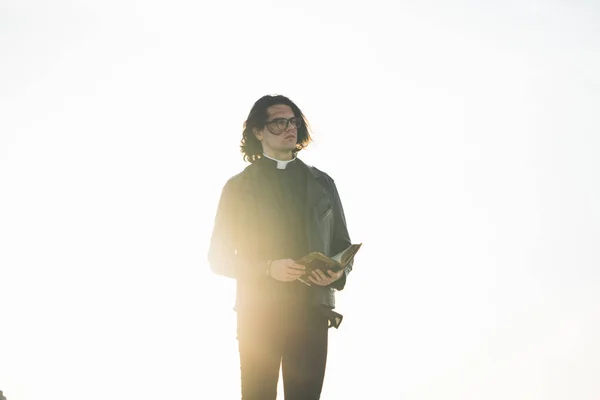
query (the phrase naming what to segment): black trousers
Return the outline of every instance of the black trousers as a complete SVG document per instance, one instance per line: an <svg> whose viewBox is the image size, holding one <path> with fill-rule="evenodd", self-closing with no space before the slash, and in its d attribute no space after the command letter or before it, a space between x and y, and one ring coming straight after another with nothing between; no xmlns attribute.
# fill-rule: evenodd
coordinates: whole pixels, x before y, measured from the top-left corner
<svg viewBox="0 0 600 400"><path fill-rule="evenodd" d="M237 332L240 360L242 400L275 400L277 396L277 389L280 367L283 379L285 400L319 400L326 367L328 336L328 320L318 310L303 308L254 309L238 309L237 313L238 325Z"/></svg>

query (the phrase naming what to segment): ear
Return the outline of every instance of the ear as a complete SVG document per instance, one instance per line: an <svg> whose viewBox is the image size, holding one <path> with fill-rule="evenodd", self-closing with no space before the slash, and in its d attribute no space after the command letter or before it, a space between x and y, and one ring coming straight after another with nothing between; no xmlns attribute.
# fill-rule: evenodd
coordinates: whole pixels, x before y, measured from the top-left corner
<svg viewBox="0 0 600 400"><path fill-rule="evenodd" d="M253 133L257 140L262 141L263 136L261 130L260 132L257 128L253 128Z"/></svg>

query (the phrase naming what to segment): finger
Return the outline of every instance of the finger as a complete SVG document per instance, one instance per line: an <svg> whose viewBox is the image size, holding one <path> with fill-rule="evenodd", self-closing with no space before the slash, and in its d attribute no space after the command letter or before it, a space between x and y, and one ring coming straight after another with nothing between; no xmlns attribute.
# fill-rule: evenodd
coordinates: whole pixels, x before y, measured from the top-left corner
<svg viewBox="0 0 600 400"><path fill-rule="evenodd" d="M290 275L297 276L301 276L305 274L305 271L291 270L286 272Z"/></svg>
<svg viewBox="0 0 600 400"><path fill-rule="evenodd" d="M336 272L332 270L328 270L327 273L327 275L331 278L337 278L337 277L339 273L340 272Z"/></svg>
<svg viewBox="0 0 600 400"><path fill-rule="evenodd" d="M311 275L309 278L310 281L315 284L320 286L324 286L323 282L320 279L316 278L315 278Z"/></svg>
<svg viewBox="0 0 600 400"><path fill-rule="evenodd" d="M314 279L322 286L327 284L326 278L324 277L322 272L320 272L314 271L313 274Z"/></svg>
<svg viewBox="0 0 600 400"><path fill-rule="evenodd" d="M290 281L292 281L296 280L302 276L302 274L289 274L288 277Z"/></svg>
<svg viewBox="0 0 600 400"><path fill-rule="evenodd" d="M289 264L288 268L297 270L301 270L304 271L306 267L303 265L294 263L290 265Z"/></svg>
<svg viewBox="0 0 600 400"><path fill-rule="evenodd" d="M319 276L322 280L326 280L327 278L325 274L322 270L317 270L317 272L319 275Z"/></svg>
<svg viewBox="0 0 600 400"><path fill-rule="evenodd" d="M298 277L304 275L305 271L301 270L290 269L287 271L288 275L290 275L296 277Z"/></svg>
<svg viewBox="0 0 600 400"><path fill-rule="evenodd" d="M329 285L333 280L332 278L326 277L324 272L322 271L320 271L320 276L318 280L321 285L324 286Z"/></svg>

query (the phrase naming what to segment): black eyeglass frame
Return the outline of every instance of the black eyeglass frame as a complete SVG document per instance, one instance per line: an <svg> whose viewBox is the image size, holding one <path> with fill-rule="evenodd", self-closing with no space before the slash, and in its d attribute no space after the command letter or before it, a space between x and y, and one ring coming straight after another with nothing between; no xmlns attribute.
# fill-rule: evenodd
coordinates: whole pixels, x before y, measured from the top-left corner
<svg viewBox="0 0 600 400"><path fill-rule="evenodd" d="M298 129L302 126L303 120L299 117L293 117L288 119L284 118L276 118L272 120L265 123L265 125L269 131L274 135L280 135L286 131L292 121L296 122L291 125ZM285 128L280 128L278 123L285 121ZM278 129L276 130L272 129L274 125Z"/></svg>

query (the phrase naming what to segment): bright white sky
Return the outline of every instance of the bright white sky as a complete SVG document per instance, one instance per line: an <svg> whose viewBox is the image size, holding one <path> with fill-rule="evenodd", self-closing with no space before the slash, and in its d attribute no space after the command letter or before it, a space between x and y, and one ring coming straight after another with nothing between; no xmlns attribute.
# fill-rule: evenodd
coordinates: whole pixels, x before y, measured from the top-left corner
<svg viewBox="0 0 600 400"><path fill-rule="evenodd" d="M499 400L600 399L600 160L600 6L593 1L438 1L226 1L210 5L200 1L68 0L50 2L5 0L0 3L0 388L10 400L239 399L239 370L235 337L234 283L210 273L205 257L217 201L225 180L245 167L238 150L242 123L254 101L266 93L288 95L301 107L313 124L315 143L300 156L334 176L344 203L353 241L364 243L346 289L338 295L338 310L346 316L340 330L331 330L329 364L322 399Z"/></svg>

